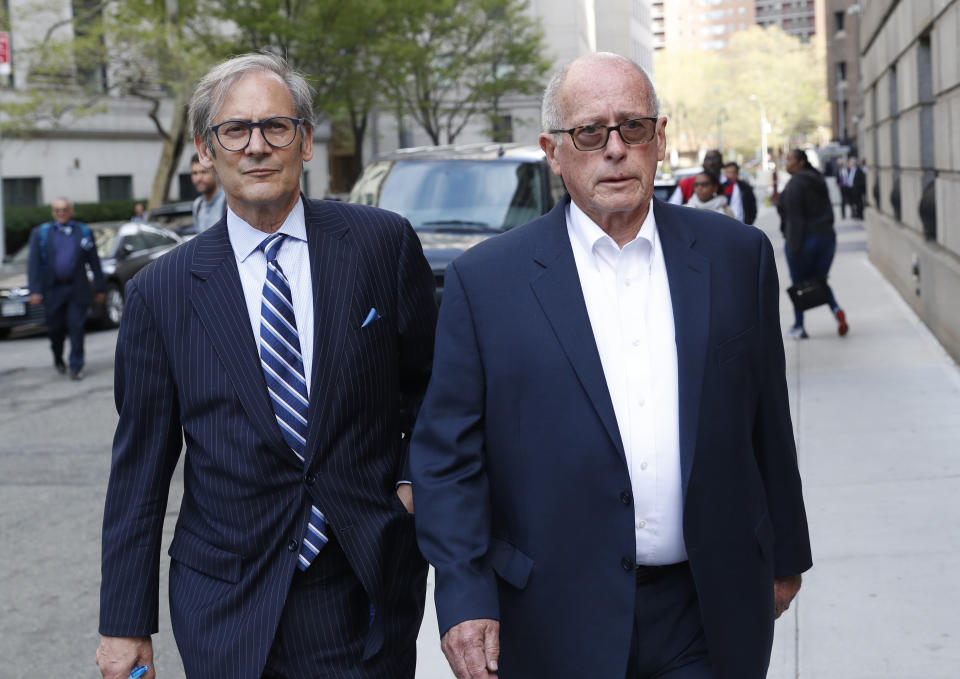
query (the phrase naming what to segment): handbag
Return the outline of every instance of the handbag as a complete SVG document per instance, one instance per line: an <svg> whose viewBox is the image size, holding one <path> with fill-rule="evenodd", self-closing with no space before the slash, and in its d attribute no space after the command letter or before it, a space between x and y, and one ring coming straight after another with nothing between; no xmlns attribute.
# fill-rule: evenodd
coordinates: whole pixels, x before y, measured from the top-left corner
<svg viewBox="0 0 960 679"><path fill-rule="evenodd" d="M825 304L829 304L830 296L828 287L824 278L816 278L801 282L788 288L787 292L795 308L799 311L804 311Z"/></svg>

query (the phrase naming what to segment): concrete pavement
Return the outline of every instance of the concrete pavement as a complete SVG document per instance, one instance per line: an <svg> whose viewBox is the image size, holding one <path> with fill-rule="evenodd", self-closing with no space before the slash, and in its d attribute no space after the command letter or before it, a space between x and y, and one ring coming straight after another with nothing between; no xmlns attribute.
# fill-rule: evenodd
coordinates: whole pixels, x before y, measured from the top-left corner
<svg viewBox="0 0 960 679"><path fill-rule="evenodd" d="M809 340L786 342L788 378L813 543L814 565L794 606L777 624L770 678L941 679L957 676L960 665L960 586L955 576L960 564L960 371L866 258L865 235L857 222L839 222L840 246L830 279L852 325L849 337L837 338L833 318L822 307L808 313ZM53 373L44 337L0 341L0 679L43 675L93 677L99 582L99 531L113 425L111 356L116 332L88 334L88 379L76 384ZM440 653L431 594L419 642L418 679L445 679L451 676ZM155 638L160 676L169 679L183 676L170 632L165 590L167 559L164 555L161 582L161 632ZM172 488L163 554L169 541L181 490L179 475ZM773 211L763 210L759 222L783 253ZM786 295L780 303L785 328L792 322ZM781 255L781 288L789 284Z"/></svg>

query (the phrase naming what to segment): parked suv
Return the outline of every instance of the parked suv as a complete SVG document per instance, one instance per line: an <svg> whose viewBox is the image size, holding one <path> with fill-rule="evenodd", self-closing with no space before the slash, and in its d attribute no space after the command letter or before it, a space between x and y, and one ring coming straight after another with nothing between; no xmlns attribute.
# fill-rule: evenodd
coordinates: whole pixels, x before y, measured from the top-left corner
<svg viewBox="0 0 960 679"><path fill-rule="evenodd" d="M564 193L563 182L550 171L543 152L539 147L514 144L485 143L468 145L406 149L379 157L367 166L350 193L350 202L376 206L399 213L408 219L419 236L436 280L438 302L442 294L444 270L457 255L483 240L529 221L549 211Z"/></svg>

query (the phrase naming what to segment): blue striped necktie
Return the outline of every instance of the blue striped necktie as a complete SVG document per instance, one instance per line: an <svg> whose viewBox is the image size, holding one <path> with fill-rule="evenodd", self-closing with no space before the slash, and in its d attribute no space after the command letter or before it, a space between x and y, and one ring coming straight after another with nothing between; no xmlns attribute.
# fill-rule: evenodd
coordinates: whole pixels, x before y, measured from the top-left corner
<svg viewBox="0 0 960 679"><path fill-rule="evenodd" d="M267 273L262 295L260 326L260 358L276 418L286 442L300 461L304 462L308 424L308 402L307 384L289 283L277 259L278 254L286 235L279 233L267 237L259 246L267 258ZM316 506L311 506L311 516L299 556L298 567L304 571L327 541L325 517Z"/></svg>

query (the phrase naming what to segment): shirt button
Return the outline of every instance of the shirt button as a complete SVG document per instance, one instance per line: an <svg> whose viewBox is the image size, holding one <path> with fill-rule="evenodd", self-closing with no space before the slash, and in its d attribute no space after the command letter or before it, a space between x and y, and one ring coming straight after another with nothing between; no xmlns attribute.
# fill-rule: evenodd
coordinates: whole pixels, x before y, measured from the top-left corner
<svg viewBox="0 0 960 679"><path fill-rule="evenodd" d="M640 345L640 341L639 339L635 339L631 342L634 347L638 347Z"/></svg>
<svg viewBox="0 0 960 679"><path fill-rule="evenodd" d="M305 477L305 481L306 485L311 486L315 484L316 478L315 474L311 472Z"/></svg>
<svg viewBox="0 0 960 679"><path fill-rule="evenodd" d="M628 288L631 284L631 280L629 279L625 279L624 281L624 285Z"/></svg>
<svg viewBox="0 0 960 679"><path fill-rule="evenodd" d="M632 493L629 491L623 491L620 495L621 502L626 506L630 506L632 503Z"/></svg>
<svg viewBox="0 0 960 679"><path fill-rule="evenodd" d="M645 470L648 468L648 464L646 461L642 461L644 462L641 462L640 467L641 470Z"/></svg>
<svg viewBox="0 0 960 679"><path fill-rule="evenodd" d="M288 544L287 547L288 551L293 552L297 550L298 545L298 541L294 539L291 539Z"/></svg>
<svg viewBox="0 0 960 679"><path fill-rule="evenodd" d="M632 560L626 557L621 560L621 567L626 571L630 571L634 570L634 565Z"/></svg>
<svg viewBox="0 0 960 679"><path fill-rule="evenodd" d="M645 405L645 397L640 397L638 400L638 404L640 407L644 407Z"/></svg>
<svg viewBox="0 0 960 679"><path fill-rule="evenodd" d="M642 529L645 528L646 524L645 520L640 520L638 523L638 527Z"/></svg>

